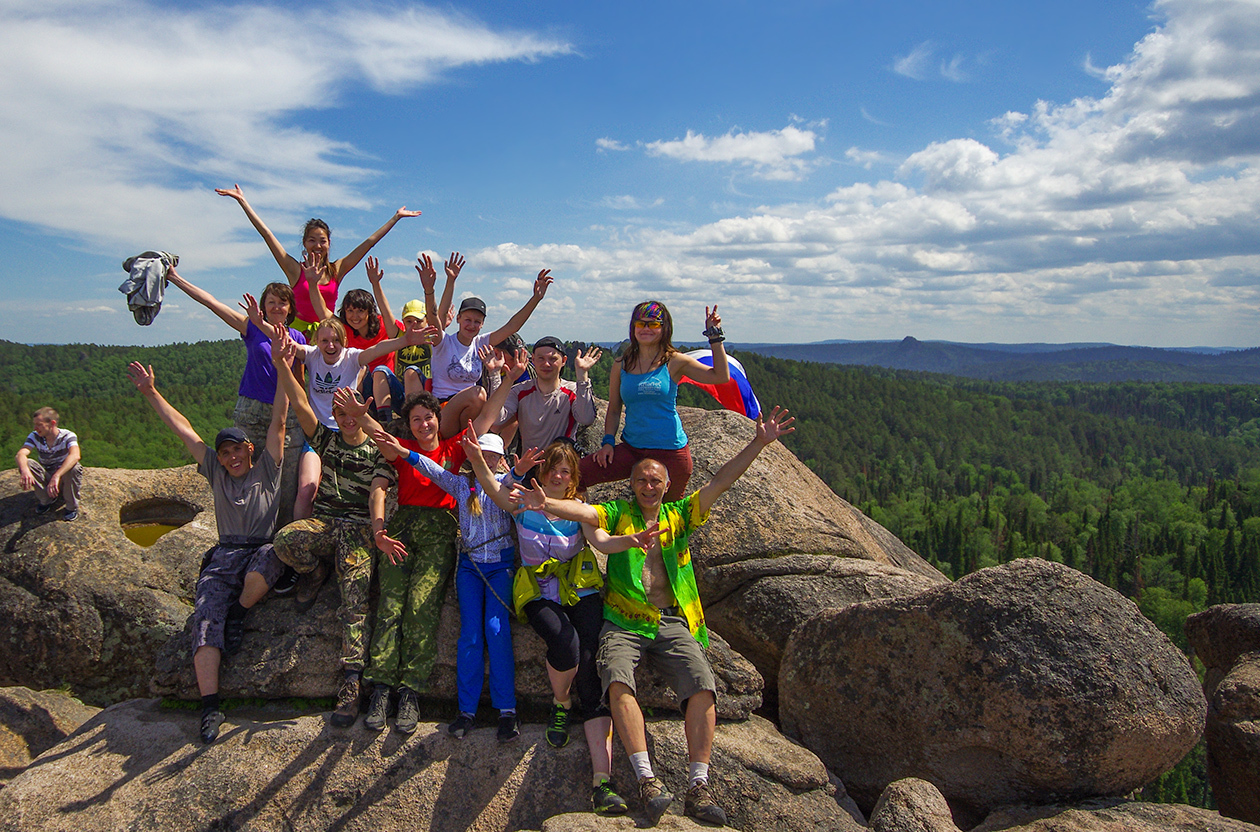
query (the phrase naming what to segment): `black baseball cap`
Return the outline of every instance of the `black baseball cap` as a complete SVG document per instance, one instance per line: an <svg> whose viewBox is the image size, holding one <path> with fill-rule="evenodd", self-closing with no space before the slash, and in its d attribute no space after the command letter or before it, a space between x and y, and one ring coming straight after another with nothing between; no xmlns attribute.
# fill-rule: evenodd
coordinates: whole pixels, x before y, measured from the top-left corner
<svg viewBox="0 0 1260 832"><path fill-rule="evenodd" d="M230 442L239 443L246 443L250 441L247 436L241 429L234 427L229 428L225 428L219 431L215 439L214 447L217 452L223 444Z"/></svg>
<svg viewBox="0 0 1260 832"><path fill-rule="evenodd" d="M545 336L537 341L533 347L534 351L544 347L549 347L554 349L562 354L565 354L565 349L563 343L557 338L553 336Z"/></svg>
<svg viewBox="0 0 1260 832"><path fill-rule="evenodd" d="M475 311L485 316L486 314L486 305L480 298L470 297L463 300L459 308L459 313L470 310Z"/></svg>

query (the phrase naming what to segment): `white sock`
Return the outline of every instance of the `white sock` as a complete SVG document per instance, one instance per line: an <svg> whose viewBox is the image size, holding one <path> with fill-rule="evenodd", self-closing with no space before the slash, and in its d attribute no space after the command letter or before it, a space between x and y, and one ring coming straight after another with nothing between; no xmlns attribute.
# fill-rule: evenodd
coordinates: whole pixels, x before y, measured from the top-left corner
<svg viewBox="0 0 1260 832"><path fill-rule="evenodd" d="M690 762L689 767L689 788L699 783L707 783L709 764L701 762Z"/></svg>
<svg viewBox="0 0 1260 832"><path fill-rule="evenodd" d="M654 777L653 769L650 760L648 751L631 753L629 758L637 779L641 780L646 777Z"/></svg>

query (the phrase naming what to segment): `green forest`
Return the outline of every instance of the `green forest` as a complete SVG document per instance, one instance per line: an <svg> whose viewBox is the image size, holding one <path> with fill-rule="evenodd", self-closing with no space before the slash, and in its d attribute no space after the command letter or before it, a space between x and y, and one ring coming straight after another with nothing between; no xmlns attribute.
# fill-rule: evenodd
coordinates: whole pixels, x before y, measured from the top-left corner
<svg viewBox="0 0 1260 832"><path fill-rule="evenodd" d="M762 406L785 405L798 417L797 430L784 443L839 494L886 527L951 578L1021 557L1041 557L1077 568L1134 600L1145 615L1188 653L1182 626L1187 615L1217 603L1260 601L1260 391L1255 386L1173 383L986 382L913 372L798 362L739 353ZM1 467L14 467L13 455L30 429L30 413L47 404L61 410L62 424L79 434L86 466L148 468L188 464L188 455L130 386L123 369L133 359L154 366L161 391L207 436L230 422L245 352L239 340L147 348L0 344L0 361L8 370L0 396ZM1211 806L1201 747L1145 790L1145 799ZM679 403L710 408L718 406L700 390L684 385ZM592 373L596 394L606 396L609 354Z"/></svg>

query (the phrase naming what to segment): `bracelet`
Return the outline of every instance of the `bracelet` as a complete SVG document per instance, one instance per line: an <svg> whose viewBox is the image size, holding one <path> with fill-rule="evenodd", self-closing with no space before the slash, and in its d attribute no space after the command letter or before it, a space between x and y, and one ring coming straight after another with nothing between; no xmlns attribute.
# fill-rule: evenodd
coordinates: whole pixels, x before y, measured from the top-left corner
<svg viewBox="0 0 1260 832"><path fill-rule="evenodd" d="M709 338L708 344L712 345L724 342L725 340L724 336L720 335L716 337Z"/></svg>
<svg viewBox="0 0 1260 832"><path fill-rule="evenodd" d="M717 343L724 340L724 334L722 328L719 326L710 326L701 333L708 338L710 343Z"/></svg>
<svg viewBox="0 0 1260 832"><path fill-rule="evenodd" d="M615 438L614 434L605 434L601 442L601 446L615 446Z"/></svg>

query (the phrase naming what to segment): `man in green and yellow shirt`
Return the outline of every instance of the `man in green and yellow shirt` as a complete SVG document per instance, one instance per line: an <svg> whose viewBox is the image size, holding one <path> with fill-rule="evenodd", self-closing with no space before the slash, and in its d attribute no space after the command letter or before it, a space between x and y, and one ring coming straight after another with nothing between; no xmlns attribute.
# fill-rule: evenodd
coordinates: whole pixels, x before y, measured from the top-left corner
<svg viewBox="0 0 1260 832"><path fill-rule="evenodd" d="M748 468L764 447L794 430L788 411L775 408L758 424L752 441L716 472L711 482L679 501L662 502L670 482L665 467L653 459L642 459L632 470L630 480L634 501L616 500L596 505L547 498L540 489L515 488L524 507L584 523L590 543L608 555L604 619L598 657L601 679L614 723L639 780L639 793L651 825L656 825L673 798L654 775L648 753L643 716L635 695L634 671L645 655L670 684L684 711L690 766L689 788L685 800L685 813L705 822L724 824L725 814L708 789L708 771L716 720L716 687L712 670L704 651L709 641L688 543L690 535L708 520L710 507Z"/></svg>

